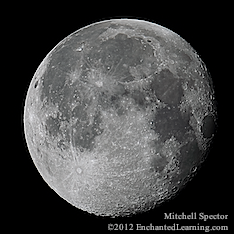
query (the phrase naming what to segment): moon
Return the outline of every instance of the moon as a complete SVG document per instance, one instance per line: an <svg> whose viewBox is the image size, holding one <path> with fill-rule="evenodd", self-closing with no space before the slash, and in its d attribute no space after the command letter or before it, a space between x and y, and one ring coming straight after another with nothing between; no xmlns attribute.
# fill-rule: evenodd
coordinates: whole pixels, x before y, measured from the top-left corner
<svg viewBox="0 0 234 234"><path fill-rule="evenodd" d="M78 30L65 38L50 51L37 69L29 87L24 108L24 130L29 151L35 165L45 182L62 198L77 208L99 216L127 216L153 209L178 194L199 169L206 158L214 137L217 124L217 113L212 79L204 63L192 46L177 34L166 28L150 22L134 19L112 19L92 24Z"/></svg>

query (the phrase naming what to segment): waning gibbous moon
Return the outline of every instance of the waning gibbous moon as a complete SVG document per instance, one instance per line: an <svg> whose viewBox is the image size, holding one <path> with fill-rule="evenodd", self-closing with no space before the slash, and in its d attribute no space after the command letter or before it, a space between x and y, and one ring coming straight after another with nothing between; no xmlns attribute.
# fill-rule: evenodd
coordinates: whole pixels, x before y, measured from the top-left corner
<svg viewBox="0 0 234 234"><path fill-rule="evenodd" d="M214 92L210 75L205 65L194 49L181 37L167 28L146 21L130 19L114 19L94 23L78 30L64 39L49 52L35 73L28 90L25 106L24 119L25 132L28 148L36 167L45 181L58 195L77 208L100 216L126 216L149 210L179 194L180 189L185 186L204 160L214 137L217 117Z"/></svg>

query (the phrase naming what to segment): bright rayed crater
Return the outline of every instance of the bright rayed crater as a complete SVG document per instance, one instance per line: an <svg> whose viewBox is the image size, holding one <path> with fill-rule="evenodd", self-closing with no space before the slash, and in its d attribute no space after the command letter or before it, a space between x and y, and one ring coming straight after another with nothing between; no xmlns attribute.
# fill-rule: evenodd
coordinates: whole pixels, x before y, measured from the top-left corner
<svg viewBox="0 0 234 234"><path fill-rule="evenodd" d="M43 178L57 194L79 209L102 216L126 216L151 209L174 196L190 179L204 160L214 137L217 118L213 86L212 81L205 65L192 47L177 34L156 24L140 20L126 19L104 21L87 26L73 33L60 42L45 58L35 73L28 91L25 105L24 118L25 133L29 151L36 166Z"/></svg>

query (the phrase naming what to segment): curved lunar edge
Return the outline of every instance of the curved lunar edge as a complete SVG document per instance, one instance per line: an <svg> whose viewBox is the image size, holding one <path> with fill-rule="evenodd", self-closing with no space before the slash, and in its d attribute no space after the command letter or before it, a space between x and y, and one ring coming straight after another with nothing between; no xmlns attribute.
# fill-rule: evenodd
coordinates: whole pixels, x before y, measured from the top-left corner
<svg viewBox="0 0 234 234"><path fill-rule="evenodd" d="M24 112L24 125L27 144L34 163L44 179L60 196L79 209L102 216L126 216L151 209L174 196L192 177L206 157L214 136L217 118L213 86L210 76L203 62L191 46L177 34L161 26L141 20L125 19L115 19L92 24L73 33L60 42L46 57L40 65L32 80L27 94Z"/></svg>

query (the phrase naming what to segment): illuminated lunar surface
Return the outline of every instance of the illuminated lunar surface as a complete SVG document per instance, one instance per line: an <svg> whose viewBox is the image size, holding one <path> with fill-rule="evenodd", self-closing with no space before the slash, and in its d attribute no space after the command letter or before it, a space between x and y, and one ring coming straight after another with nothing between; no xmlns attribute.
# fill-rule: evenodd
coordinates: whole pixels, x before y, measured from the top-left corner
<svg viewBox="0 0 234 234"><path fill-rule="evenodd" d="M73 33L64 39L49 52L35 73L27 93L24 115L24 126L27 144L34 163L43 178L54 191L69 203L82 210L102 216L126 216L149 210L178 194L197 170L206 157L214 136L217 119L213 84L205 65L192 47L177 34L156 24L140 20L126 19L113 19L92 24Z"/></svg>

